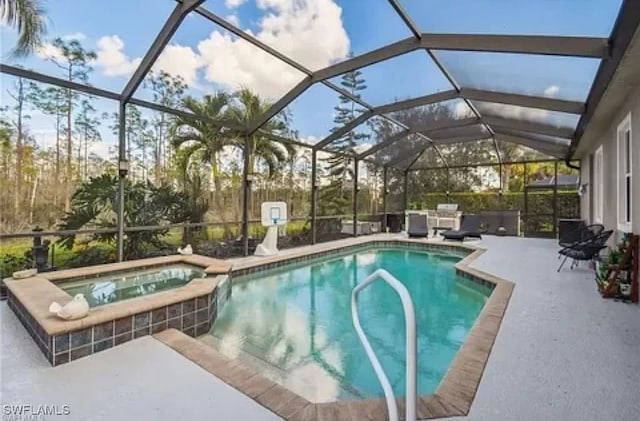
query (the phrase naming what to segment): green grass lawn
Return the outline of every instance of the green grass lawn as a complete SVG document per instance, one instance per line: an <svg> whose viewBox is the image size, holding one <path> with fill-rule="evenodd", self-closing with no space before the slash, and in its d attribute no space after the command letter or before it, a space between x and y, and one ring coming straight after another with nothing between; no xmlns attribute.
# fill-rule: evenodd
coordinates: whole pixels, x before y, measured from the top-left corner
<svg viewBox="0 0 640 421"><path fill-rule="evenodd" d="M115 255L115 245L106 243L84 240L86 241L77 241L75 245L72 249L68 249L59 245L52 240L49 251L49 262L53 261L53 265L59 268L65 268L67 262L89 248L98 248ZM19 239L3 240L0 244L0 271L4 273L4 266L11 256L19 258L24 257L33 245L32 239ZM170 247L178 248L182 245L183 237L183 228L172 228L166 234L162 236L162 240ZM205 241L222 241L225 237L225 231L223 227L219 226L206 227ZM306 221L295 221L287 223L286 227L287 235L296 235L300 233L305 229ZM256 238L262 238L266 232L266 228L257 223L252 223L249 227L249 236ZM229 224L230 238L236 238L241 236L241 224Z"/></svg>

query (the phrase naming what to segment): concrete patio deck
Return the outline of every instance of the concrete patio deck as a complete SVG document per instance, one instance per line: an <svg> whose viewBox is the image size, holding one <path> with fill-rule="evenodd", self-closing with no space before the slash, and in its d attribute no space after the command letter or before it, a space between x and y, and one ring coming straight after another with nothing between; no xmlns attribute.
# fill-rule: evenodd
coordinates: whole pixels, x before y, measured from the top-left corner
<svg viewBox="0 0 640 421"><path fill-rule="evenodd" d="M513 293L469 415L456 420L637 420L640 414L640 306L604 300L596 293L592 274L584 265L572 271L567 268L557 274L556 243L551 240L487 237L472 244L489 249L470 266L517 283ZM145 337L89 357L55 368L51 367L5 303L0 303L0 404L70 405L71 416L52 416L45 419L111 420L172 419L271 420L278 417L151 337Z"/></svg>
<svg viewBox="0 0 640 421"><path fill-rule="evenodd" d="M14 418L18 420L57 420L61 421L74 420L254 420L279 420L280 418L150 336L143 337L97 354L57 367L51 367L6 303L1 303L0 308L1 329L0 338L1 361L0 366L0 405L69 405L70 415L48 416L41 418ZM6 416L3 408L3 421L13 419Z"/></svg>

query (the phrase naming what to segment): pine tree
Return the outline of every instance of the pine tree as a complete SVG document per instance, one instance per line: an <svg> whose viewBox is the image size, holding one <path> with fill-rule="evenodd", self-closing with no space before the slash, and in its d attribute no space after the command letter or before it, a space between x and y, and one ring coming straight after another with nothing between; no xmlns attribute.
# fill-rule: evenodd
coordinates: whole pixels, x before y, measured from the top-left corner
<svg viewBox="0 0 640 421"><path fill-rule="evenodd" d="M80 102L79 106L79 110L74 123L80 137L77 147L78 170L77 174L80 181L86 180L88 176L88 151L90 143L101 141L101 135L98 128L101 124L101 118L96 114L96 110L91 103L92 97L87 97Z"/></svg>
<svg viewBox="0 0 640 421"><path fill-rule="evenodd" d="M20 203L22 199L22 190L24 178L23 169L24 149L26 132L25 121L31 118L28 112L28 107L31 97L30 90L31 86L23 77L18 77L14 83L13 90L8 91L9 96L14 100L15 104L12 108L15 116L13 123L16 135L15 154L15 166L16 182L13 190L14 196L14 218L17 219L20 209Z"/></svg>
<svg viewBox="0 0 640 421"><path fill-rule="evenodd" d="M76 40L66 41L61 38L57 38L51 43L57 52L47 58L63 71L65 79L71 82L76 82L88 84L89 80L89 75L93 69L91 64L97 57L96 53L85 49L80 42ZM71 89L66 89L66 105L65 109L66 115L66 148L65 181L66 192L65 193L65 208L68 209L70 204L72 177L72 156L73 152L72 148L74 131L72 118L75 106L77 105L79 94Z"/></svg>
<svg viewBox="0 0 640 421"><path fill-rule="evenodd" d="M140 179L147 180L147 172L146 159L148 146L155 144L155 140L153 135L149 129L150 123L142 114L139 108L134 105L128 104L126 108L125 135L125 142L126 154L132 170L129 177L133 180ZM117 136L120 128L119 123L119 114L116 112L112 114L112 125L109 126L113 134ZM138 150L138 155L134 152Z"/></svg>
<svg viewBox="0 0 640 421"><path fill-rule="evenodd" d="M176 108L180 103L188 87L184 80L179 76L173 76L161 70L159 73L150 72L143 82L143 86L152 92L153 102L159 104L172 108ZM173 122L172 117L163 112L157 112L151 122L151 126L154 132L155 141L153 154L154 160L154 180L157 186L163 182L166 175L166 163L170 159L171 153L168 149L169 128Z"/></svg>
<svg viewBox="0 0 640 421"><path fill-rule="evenodd" d="M353 179L354 161L352 156L355 152L355 148L369 139L370 135L364 131L355 129L331 143L331 149L336 151L332 156L326 159L327 169L326 177L330 180L329 184L320 188L318 198L319 215L340 215L349 213L348 205L350 195L354 194L353 188L349 184ZM345 95L339 95L340 103L333 109L337 112L334 119L335 127L330 131L335 132L354 119L365 110ZM360 98L360 92L367 88L366 82L362 77L361 72L357 70L342 75L340 85L354 97Z"/></svg>
<svg viewBox="0 0 640 421"><path fill-rule="evenodd" d="M64 120L67 113L66 89L53 86L48 86L44 89L40 84L32 83L32 101L35 107L43 113L54 117L54 124L56 136L55 157L55 179L60 179L61 169L61 137L64 130ZM57 189L54 198L54 204L57 203Z"/></svg>

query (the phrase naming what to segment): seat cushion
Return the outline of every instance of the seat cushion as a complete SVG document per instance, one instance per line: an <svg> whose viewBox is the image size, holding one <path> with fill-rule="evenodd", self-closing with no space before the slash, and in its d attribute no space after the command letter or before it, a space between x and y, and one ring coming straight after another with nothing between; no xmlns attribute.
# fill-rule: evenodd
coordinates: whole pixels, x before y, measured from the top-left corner
<svg viewBox="0 0 640 421"><path fill-rule="evenodd" d="M411 231L407 233L409 237L427 237L428 235L428 233L426 232L421 232Z"/></svg>
<svg viewBox="0 0 640 421"><path fill-rule="evenodd" d="M463 231L452 230L448 230L441 233L442 236L446 239L464 240L465 237L467 233Z"/></svg>

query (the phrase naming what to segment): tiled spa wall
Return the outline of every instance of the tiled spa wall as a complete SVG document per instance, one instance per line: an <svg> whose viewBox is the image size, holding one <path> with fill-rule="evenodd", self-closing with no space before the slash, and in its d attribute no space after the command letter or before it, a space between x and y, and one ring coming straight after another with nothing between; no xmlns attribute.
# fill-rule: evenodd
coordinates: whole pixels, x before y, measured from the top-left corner
<svg viewBox="0 0 640 421"><path fill-rule="evenodd" d="M488 280L481 277L465 271L458 268L456 268L456 274L460 276L465 279L482 286L492 291L496 286L496 284Z"/></svg>
<svg viewBox="0 0 640 421"><path fill-rule="evenodd" d="M5 285L4 284L3 279L0 279L0 301L6 300L7 298L7 289Z"/></svg>
<svg viewBox="0 0 640 421"><path fill-rule="evenodd" d="M217 286L218 295L217 296L217 307L220 312L226 302L231 296L232 292L232 288L231 283L232 285L231 277L227 275L219 275L218 277L220 280Z"/></svg>
<svg viewBox="0 0 640 421"><path fill-rule="evenodd" d="M56 366L121 344L140 337L157 333L170 328L174 328L194 337L202 335L209 331L217 316L218 304L218 292L215 288L212 293L152 310L140 313L79 330L52 336L48 335L44 330L13 295L9 293L8 304L33 338L40 349L52 365Z"/></svg>
<svg viewBox="0 0 640 421"><path fill-rule="evenodd" d="M50 363L52 360L52 355L51 351L52 345L52 337L46 333L46 332L36 321L9 290L7 290L7 304L9 307L16 315L19 320L33 339L38 347Z"/></svg>

